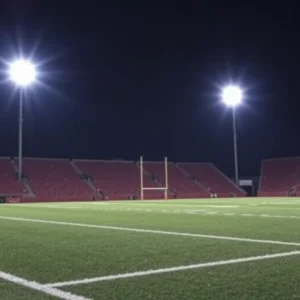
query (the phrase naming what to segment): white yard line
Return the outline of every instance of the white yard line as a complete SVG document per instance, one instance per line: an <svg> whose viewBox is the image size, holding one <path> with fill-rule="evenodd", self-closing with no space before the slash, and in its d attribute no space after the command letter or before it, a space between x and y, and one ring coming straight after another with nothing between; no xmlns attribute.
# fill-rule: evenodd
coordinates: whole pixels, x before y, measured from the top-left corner
<svg viewBox="0 0 300 300"><path fill-rule="evenodd" d="M277 201L273 202L262 202L261 205L299 205L300 203L300 201L290 201L284 202L284 201L282 202Z"/></svg>
<svg viewBox="0 0 300 300"><path fill-rule="evenodd" d="M284 215L278 215L262 214L253 214L249 213L249 214L242 213L240 214L231 214L236 216L238 217L242 216L243 217L262 217L267 218L265 217L270 218L278 218L295 219L300 219L300 216ZM227 215L229 214L223 213L223 215Z"/></svg>
<svg viewBox="0 0 300 300"><path fill-rule="evenodd" d="M16 276L9 273L4 272L0 271L0 279L31 289L57 298L59 299L68 300L92 300L92 299L77 295L67 292L61 291L53 287L48 287L50 286L43 285L34 281L29 281L25 279Z"/></svg>
<svg viewBox="0 0 300 300"><path fill-rule="evenodd" d="M280 258L298 255L300 255L300 251L293 251L281 253L271 254L234 259L218 261L181 266L151 270L142 271L105 276L100 277L88 278L77 280L47 284L46 286L51 287L59 287L72 286L82 284L87 284L106 281L110 281L120 279L132 278L137 277L153 275L183 271L202 268L228 265L241 263L259 261L270 259Z"/></svg>
<svg viewBox="0 0 300 300"><path fill-rule="evenodd" d="M273 215L265 214L260 216L271 218L285 218L296 219L300 219L300 216L283 215Z"/></svg>
<svg viewBox="0 0 300 300"><path fill-rule="evenodd" d="M238 205L199 205L203 207L214 208L239 208L242 206Z"/></svg>
<svg viewBox="0 0 300 300"><path fill-rule="evenodd" d="M43 208L62 209L91 209L91 205L90 207L83 205L65 205L65 203L62 203L62 205L56 204L45 204L25 203L27 204L14 203L12 204L8 203L3 205L7 207L11 207L36 208Z"/></svg>
<svg viewBox="0 0 300 300"><path fill-rule="evenodd" d="M0 216L0 219L12 221L16 221L36 223L52 224L55 225L72 226L90 228L95 228L100 229L122 231L143 233L164 235L177 236L200 238L212 239L221 240L243 242L255 243L268 244L285 245L294 246L300 246L300 242L290 242L271 240L256 239L225 236L211 235L206 234L190 233L169 231L146 229L132 228L115 226L101 225L88 224L82 223L77 223L60 221L56 221L37 219L24 218L16 217Z"/></svg>
<svg viewBox="0 0 300 300"><path fill-rule="evenodd" d="M112 212L117 211L123 211L121 212L127 211L155 213L181 214L189 214L209 216L211 215L216 216L225 216L248 217L260 217L277 218L296 219L300 219L300 215L283 215L271 214L261 213L263 214L255 213L250 213L234 212L226 211L228 212L219 211L204 209L167 209L157 210L138 208L125 208L115 207L95 208L83 206L69 206L47 205L38 205L34 204L31 206L26 204L27 207L44 208L61 209L77 210L84 209L104 211L108 211ZM24 207L24 204L13 204L14 207L19 205Z"/></svg>
<svg viewBox="0 0 300 300"><path fill-rule="evenodd" d="M96 209L91 206L84 206L86 205L78 206L64 206L66 205L60 206L55 204L49 205L30 204L26 204L25 207L45 208L56 209L81 210L85 209L92 210L103 211L103 210L112 212L117 211L138 212L157 213L180 214L198 215L209 216L224 216L247 217L279 218L283 219L285 218L288 219L300 219L300 215L281 215L261 213L262 214L256 213L249 213L235 212L225 211L227 212L213 210L203 209L164 209L156 210L158 209L136 208L132 207L128 208L124 207L123 208L119 207L114 207L113 205L106 207L97 207ZM24 204L13 204L13 206L24 206Z"/></svg>
<svg viewBox="0 0 300 300"><path fill-rule="evenodd" d="M167 209L157 210L138 208L130 207L132 208L124 208L109 206L111 207L99 208L95 208L84 206L68 206L50 205L26 204L25 207L45 208L58 209L78 210L87 209L94 211L94 210L115 212L114 211L140 212L157 213L180 214L188 214L210 216L224 216L247 217L281 218L292 219L300 219L300 215L297 216L293 215L280 215L268 214L250 213L234 212L226 211L228 212L217 211L205 209ZM24 204L13 204L13 206L24 206Z"/></svg>

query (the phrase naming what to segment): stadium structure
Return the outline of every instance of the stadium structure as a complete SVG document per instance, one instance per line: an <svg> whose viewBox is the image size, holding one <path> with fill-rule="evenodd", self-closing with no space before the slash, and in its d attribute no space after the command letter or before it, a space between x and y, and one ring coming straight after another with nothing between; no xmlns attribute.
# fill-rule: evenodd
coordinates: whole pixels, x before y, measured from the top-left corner
<svg viewBox="0 0 300 300"><path fill-rule="evenodd" d="M212 194L216 194L220 197L244 196L245 192L237 186L223 173L211 163L191 163L153 162L145 161L142 168L140 162L119 160L106 161L102 160L80 160L33 158L24 158L22 180L18 182L18 160L13 158L3 157L0 161L0 192L2 196L17 199L24 202L63 201L110 200L143 199L184 198L208 198ZM141 177L143 177L144 197L141 197ZM168 181L166 189L166 181Z"/></svg>
<svg viewBox="0 0 300 300"><path fill-rule="evenodd" d="M149 199L185 199L217 197L243 197L247 194L221 171L211 163L177 163L160 161L144 161L141 166L141 161L109 160L80 160L37 158L24 158L23 165L22 180L18 182L18 158L2 157L0 161L0 192L2 202L38 202L106 200ZM263 159L257 196L267 197L286 196L299 194L300 186L300 158Z"/></svg>

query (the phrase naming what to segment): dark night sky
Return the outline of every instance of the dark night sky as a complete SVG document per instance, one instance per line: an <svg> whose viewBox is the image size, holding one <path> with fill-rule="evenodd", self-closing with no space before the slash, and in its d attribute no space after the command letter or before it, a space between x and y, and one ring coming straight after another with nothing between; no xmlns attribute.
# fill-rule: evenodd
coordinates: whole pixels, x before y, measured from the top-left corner
<svg viewBox="0 0 300 300"><path fill-rule="evenodd" d="M62 1L24 1L2 1L0 26L1 41L0 56L10 60L20 43L25 54L29 54L35 49L35 61L47 61L40 68L43 72L41 80L49 87L37 86L27 93L24 128L24 155L41 157L112 158L137 159L142 153L146 159L162 159L166 154L172 161L212 161L229 175L233 175L233 152L231 111L220 104L218 87L231 80L238 82L246 89L245 105L238 108L237 115L240 173L245 176L258 175L261 158L295 155L300 154L299 86L300 79L299 70L300 54L298 8L287 3L245 1L149 1L118 1ZM16 95L12 97L13 86L10 82L1 85L0 120L1 156L17 155L17 134L18 104Z"/></svg>

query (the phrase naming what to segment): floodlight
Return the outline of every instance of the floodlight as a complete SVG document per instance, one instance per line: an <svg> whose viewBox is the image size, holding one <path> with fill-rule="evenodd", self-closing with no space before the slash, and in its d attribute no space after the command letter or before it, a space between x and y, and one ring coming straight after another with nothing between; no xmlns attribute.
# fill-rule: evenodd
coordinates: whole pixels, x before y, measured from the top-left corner
<svg viewBox="0 0 300 300"><path fill-rule="evenodd" d="M241 88L237 86L232 85L228 85L230 86L225 87L222 92L222 101L228 106L234 107L238 105L242 102L243 94L243 92Z"/></svg>
<svg viewBox="0 0 300 300"><path fill-rule="evenodd" d="M22 86L24 87L29 85L35 81L36 77L36 70L35 65L31 62L27 60L21 59L18 60L10 64L9 69L10 79L16 83L17 85Z"/></svg>

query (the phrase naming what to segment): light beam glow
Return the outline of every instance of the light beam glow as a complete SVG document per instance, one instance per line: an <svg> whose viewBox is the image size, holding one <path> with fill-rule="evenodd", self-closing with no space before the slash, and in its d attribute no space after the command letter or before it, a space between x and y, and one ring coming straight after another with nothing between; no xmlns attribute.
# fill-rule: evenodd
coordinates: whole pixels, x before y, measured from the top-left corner
<svg viewBox="0 0 300 300"><path fill-rule="evenodd" d="M224 87L222 91L222 101L228 106L234 107L240 104L241 104L243 96L243 92L241 88L237 86L233 85L229 85L229 86Z"/></svg>
<svg viewBox="0 0 300 300"><path fill-rule="evenodd" d="M37 73L36 72L36 68L34 64L28 60L20 59L9 65L9 71L10 79L20 86L25 87L35 82Z"/></svg>

